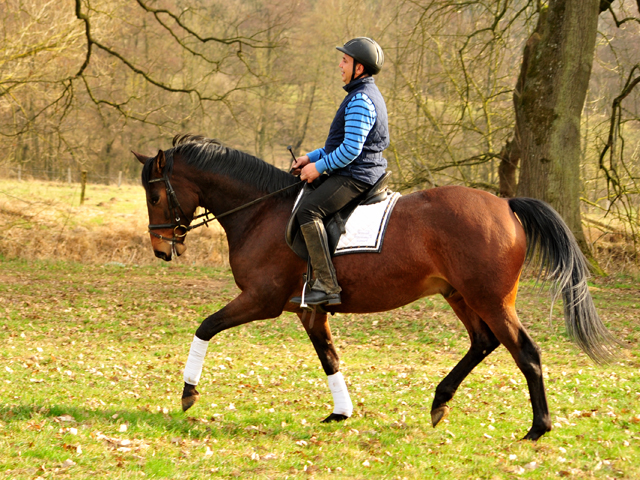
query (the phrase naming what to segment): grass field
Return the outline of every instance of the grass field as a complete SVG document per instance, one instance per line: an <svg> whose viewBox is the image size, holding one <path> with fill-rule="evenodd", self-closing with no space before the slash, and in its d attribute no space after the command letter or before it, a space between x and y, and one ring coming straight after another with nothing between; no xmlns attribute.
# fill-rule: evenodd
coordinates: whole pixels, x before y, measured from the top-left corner
<svg viewBox="0 0 640 480"><path fill-rule="evenodd" d="M465 353L469 342L461 324L444 301L433 296L393 312L365 316L337 315L330 320L355 408L354 416L342 424L319 424L332 410L332 399L317 357L297 318L290 314L223 332L212 340L199 389L202 399L185 414L179 409L183 370L193 333L203 318L222 307L238 293L226 264L225 239L215 227L189 233L187 255L169 264L156 260L150 249L143 189L138 185L109 186L89 184L83 206L78 185L0 180L0 341L0 478L195 478L332 478L365 479L474 478L489 479L564 477L583 478L640 478L640 286L637 274L594 280L591 290L602 317L616 335L630 345L614 364L599 368L565 339L560 305L554 307L554 323L548 323L549 297L525 282L518 299L519 316L542 349L546 386L555 429L536 443L518 441L530 428L531 412L525 381L505 349L499 348L467 378L451 403L451 416L435 429L430 426L430 407L436 385ZM602 262L610 265L618 249Z"/></svg>
<svg viewBox="0 0 640 480"><path fill-rule="evenodd" d="M202 399L185 414L180 409L182 372L193 334L203 317L220 308L238 293L229 270L159 262L146 266L0 259L0 312L4 317L0 331L0 478L190 478L318 478L390 479L447 478L493 479L566 477L579 478L640 478L640 323L638 278L621 276L596 281L591 290L601 315L614 333L630 345L613 365L597 367L565 339L558 305L553 324L548 323L549 298L528 284L522 288L518 303L520 317L542 349L545 376L554 429L536 443L518 441L530 428L531 412L524 379L503 347L497 350L466 379L451 404L451 416L436 429L431 428L429 410L435 387L465 352L469 344L463 328L444 301L433 296L393 312L362 316L338 315L330 319L355 408L354 416L342 424L319 424L333 409L323 370L296 316L286 314L275 320L258 322L224 332L212 340L199 388Z"/></svg>

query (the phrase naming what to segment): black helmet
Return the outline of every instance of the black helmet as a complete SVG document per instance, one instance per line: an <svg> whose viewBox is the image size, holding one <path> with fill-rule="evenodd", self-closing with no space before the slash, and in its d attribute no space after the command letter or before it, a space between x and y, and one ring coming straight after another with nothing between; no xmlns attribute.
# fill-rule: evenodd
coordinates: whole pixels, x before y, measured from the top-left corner
<svg viewBox="0 0 640 480"><path fill-rule="evenodd" d="M366 72L372 75L378 74L381 70L384 62L384 55L380 46L373 40L367 37L357 37L345 43L343 47L335 47L340 51L350 56L364 66Z"/></svg>

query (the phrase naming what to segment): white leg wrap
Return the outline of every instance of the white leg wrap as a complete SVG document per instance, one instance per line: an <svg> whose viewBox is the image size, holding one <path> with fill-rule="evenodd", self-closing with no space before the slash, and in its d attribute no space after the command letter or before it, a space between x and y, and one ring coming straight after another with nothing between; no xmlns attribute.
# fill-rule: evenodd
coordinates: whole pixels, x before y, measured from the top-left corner
<svg viewBox="0 0 640 480"><path fill-rule="evenodd" d="M353 407L344 378L341 372L328 376L328 382L334 401L334 408L333 413L344 415L347 417L351 416L353 411Z"/></svg>
<svg viewBox="0 0 640 480"><path fill-rule="evenodd" d="M191 385L197 385L201 375L204 360L209 342L201 340L195 336L191 345L190 351L184 373L184 381Z"/></svg>

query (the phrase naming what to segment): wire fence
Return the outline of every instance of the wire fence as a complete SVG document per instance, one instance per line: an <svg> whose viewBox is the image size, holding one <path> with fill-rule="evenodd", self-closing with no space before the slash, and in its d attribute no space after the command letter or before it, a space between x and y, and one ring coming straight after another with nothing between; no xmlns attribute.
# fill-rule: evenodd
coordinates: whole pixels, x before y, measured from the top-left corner
<svg viewBox="0 0 640 480"><path fill-rule="evenodd" d="M89 169L76 169L72 168L51 170L42 169L26 168L19 165L2 165L0 168L0 178L22 181L38 180L65 183L69 184L86 182L91 184L114 185L118 186L139 184L140 180L138 175L132 176L132 172L118 171L107 175L94 172Z"/></svg>

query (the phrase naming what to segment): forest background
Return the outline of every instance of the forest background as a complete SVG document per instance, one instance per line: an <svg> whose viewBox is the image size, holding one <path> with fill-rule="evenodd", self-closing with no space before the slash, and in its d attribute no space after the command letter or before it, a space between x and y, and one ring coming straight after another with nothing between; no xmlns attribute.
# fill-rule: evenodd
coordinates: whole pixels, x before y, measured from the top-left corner
<svg viewBox="0 0 640 480"><path fill-rule="evenodd" d="M357 35L375 38L385 51L385 66L377 81L387 103L392 142L386 153L395 188L403 192L447 184L467 185L505 196L526 195L546 199L565 217L583 245L600 263L614 256L623 268L638 267L640 185L640 0L565 1L517 0L453 0L377 1L307 0L269 2L254 0L199 1L102 0L7 0L0 5L0 177L76 182L84 169L90 181L113 184L122 180L136 182L140 171L129 150L150 154L170 147L170 139L179 132L201 133L259 157L285 170L290 165L289 144L299 154L323 145L330 122L344 94L337 67L340 56L334 47ZM544 150L545 136L563 112L542 109L535 101L551 98L562 107L562 80L572 88L586 79L585 90L569 102L577 112L576 139L561 131L559 144L577 144L575 160L556 145L546 173L532 171L526 151ZM559 188L569 193L570 201L547 193L552 188L533 184L555 178L556 172L576 182ZM591 28L562 26L564 17L592 24L593 54L589 55L589 40L570 38ZM553 76L586 51L586 60L563 80ZM521 99L533 95L537 116L527 115ZM542 49L546 41L552 49L564 44L565 61ZM543 90L528 90L537 69L543 79ZM523 134L539 127L545 132L532 141ZM565 209L574 199L578 207L576 221Z"/></svg>

